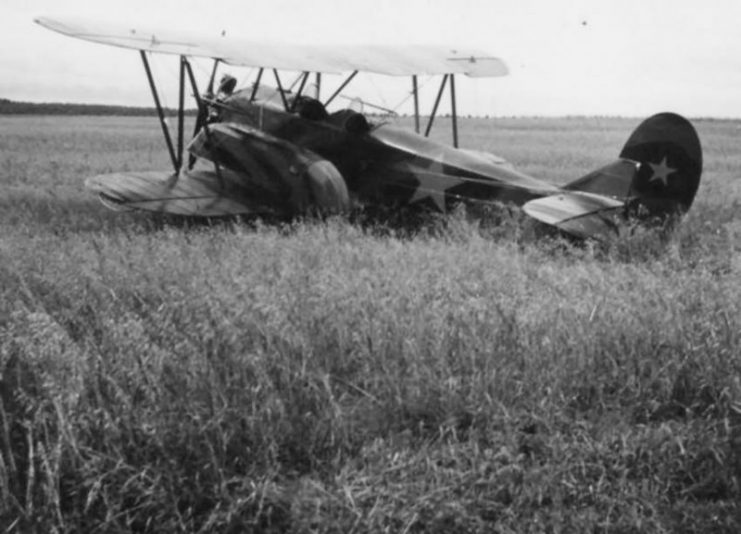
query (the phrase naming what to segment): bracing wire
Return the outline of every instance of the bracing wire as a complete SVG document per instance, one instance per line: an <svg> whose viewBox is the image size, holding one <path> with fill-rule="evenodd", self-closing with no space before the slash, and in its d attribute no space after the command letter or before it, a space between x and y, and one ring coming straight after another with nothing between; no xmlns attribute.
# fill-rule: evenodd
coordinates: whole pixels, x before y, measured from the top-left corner
<svg viewBox="0 0 741 534"><path fill-rule="evenodd" d="M394 107L390 108L394 110L394 112L398 112L399 108L406 104L413 96L414 92L411 90L409 90L399 103ZM431 76L427 76L423 82L418 79L417 89L418 95L422 92L420 91L434 78Z"/></svg>

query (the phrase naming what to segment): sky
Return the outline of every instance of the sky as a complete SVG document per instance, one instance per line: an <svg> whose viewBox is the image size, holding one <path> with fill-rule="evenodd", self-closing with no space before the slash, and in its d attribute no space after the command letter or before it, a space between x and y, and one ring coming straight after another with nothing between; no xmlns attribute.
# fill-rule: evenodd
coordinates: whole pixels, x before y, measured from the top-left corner
<svg viewBox="0 0 741 534"><path fill-rule="evenodd" d="M137 52L77 40L46 30L31 21L36 16L45 15L196 32L205 35L231 35L267 43L382 44L402 47L409 44L429 44L479 48L503 59L511 70L507 78L479 79L455 78L460 115L520 116L601 115L640 117L663 111L674 111L692 117L741 117L741 0L207 0L0 0L0 98L41 102L73 102L152 106L151 94ZM410 80L378 76L358 77L346 92L404 113L411 111ZM177 62L174 57L160 56L152 64L167 104L176 105ZM422 102L428 110L439 81L423 79ZM248 82L253 73L246 69L230 69L240 81ZM195 72L205 79L211 65L198 61ZM326 84L339 83L330 77Z"/></svg>

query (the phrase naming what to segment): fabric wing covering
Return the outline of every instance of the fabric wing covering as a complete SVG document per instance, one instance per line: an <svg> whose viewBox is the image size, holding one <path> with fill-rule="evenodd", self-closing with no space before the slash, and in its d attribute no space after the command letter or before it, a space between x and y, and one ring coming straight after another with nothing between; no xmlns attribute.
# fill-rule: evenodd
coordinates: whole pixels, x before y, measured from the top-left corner
<svg viewBox="0 0 741 534"><path fill-rule="evenodd" d="M502 60L483 51L451 47L416 45L412 46L354 45L347 46L271 44L250 41L228 36L212 37L167 30L163 31L128 27L111 23L103 23L64 18L38 17L34 21L51 30L76 38L109 45L152 52L219 59L229 64L239 66L273 68L282 70L338 73L356 70L395 76L448 74L464 74L471 77L491 77L504 76L509 72Z"/></svg>

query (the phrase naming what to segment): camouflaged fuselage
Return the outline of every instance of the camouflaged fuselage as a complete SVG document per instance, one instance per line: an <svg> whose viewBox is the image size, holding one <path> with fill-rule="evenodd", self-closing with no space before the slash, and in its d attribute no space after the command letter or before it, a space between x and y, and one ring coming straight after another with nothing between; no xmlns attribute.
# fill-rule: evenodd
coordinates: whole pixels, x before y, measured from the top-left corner
<svg viewBox="0 0 741 534"><path fill-rule="evenodd" d="M457 202L510 202L522 204L532 199L557 193L559 188L516 171L505 161L491 154L453 148L410 131L385 123L369 124L362 115L346 110L320 118L308 118L266 102L251 102L246 92L239 92L222 103L218 123L210 125L211 130L229 124L240 125L241 141L221 144L227 150L219 156L220 163L251 177L264 174L265 165L244 155L254 152L255 147L271 137L276 145L286 143L325 159L335 166L343 178L353 198L362 203L392 205L416 204L445 211ZM199 155L205 155L198 147L208 142L206 133L201 131L189 149Z"/></svg>

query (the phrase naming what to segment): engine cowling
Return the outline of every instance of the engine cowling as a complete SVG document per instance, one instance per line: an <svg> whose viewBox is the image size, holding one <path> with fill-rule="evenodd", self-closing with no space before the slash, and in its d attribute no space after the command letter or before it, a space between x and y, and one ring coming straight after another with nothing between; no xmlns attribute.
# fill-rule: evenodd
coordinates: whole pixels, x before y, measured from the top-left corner
<svg viewBox="0 0 741 534"><path fill-rule="evenodd" d="M193 155L217 162L222 166L236 172L245 194L269 206L279 212L293 215L314 212L327 214L347 211L350 207L349 193L343 176L333 164L314 152L247 125L221 122L210 125L208 135L203 131L192 141L188 148Z"/></svg>
<svg viewBox="0 0 741 534"><path fill-rule="evenodd" d="M309 186L310 204L322 213L331 214L341 213L349 210L350 202L349 193L344 179L339 171L330 161L321 158L309 163L306 167L305 176Z"/></svg>

